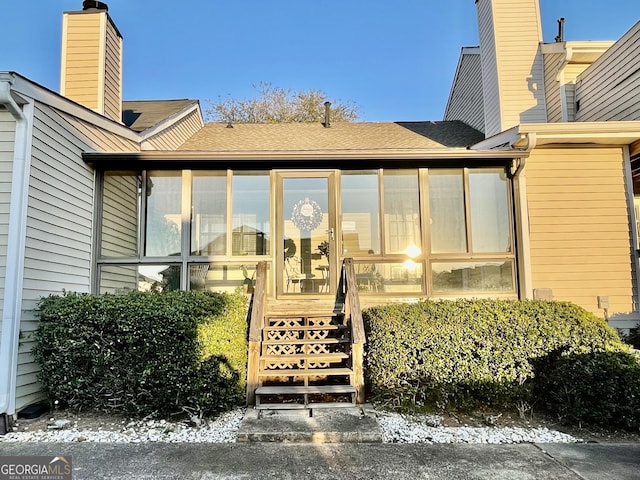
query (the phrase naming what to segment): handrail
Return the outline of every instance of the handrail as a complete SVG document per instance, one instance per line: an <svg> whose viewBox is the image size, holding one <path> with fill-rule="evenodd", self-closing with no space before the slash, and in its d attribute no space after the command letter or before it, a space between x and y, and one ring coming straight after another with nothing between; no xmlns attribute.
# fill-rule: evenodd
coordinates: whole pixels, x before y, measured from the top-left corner
<svg viewBox="0 0 640 480"><path fill-rule="evenodd" d="M266 296L267 266L267 262L258 262L256 270L256 278L251 303L248 339L247 380L246 392L247 405L255 405L255 391L259 384L259 373L260 355L264 317L264 313L266 309Z"/></svg>
<svg viewBox="0 0 640 480"><path fill-rule="evenodd" d="M352 258L345 258L343 262L343 269L345 282L346 300L351 318L352 330L352 342L362 344L366 343L366 336L358 292L356 276Z"/></svg>
<svg viewBox="0 0 640 480"><path fill-rule="evenodd" d="M345 296L345 315L350 316L352 345L351 346L352 366L354 377L354 386L356 390L356 403L361 404L365 402L366 397L364 377L364 345L366 342L366 336L358 292L356 276L352 258L344 258L341 275L341 282Z"/></svg>

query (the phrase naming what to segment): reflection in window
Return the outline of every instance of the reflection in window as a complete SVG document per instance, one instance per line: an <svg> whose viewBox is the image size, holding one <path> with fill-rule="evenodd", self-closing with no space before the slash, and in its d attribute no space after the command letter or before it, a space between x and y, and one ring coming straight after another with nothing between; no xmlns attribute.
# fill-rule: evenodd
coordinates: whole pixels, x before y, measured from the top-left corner
<svg viewBox="0 0 640 480"><path fill-rule="evenodd" d="M511 243L509 223L507 186L507 180L504 170L492 170L470 171L469 178L471 217L472 247L474 252L511 252Z"/></svg>
<svg viewBox="0 0 640 480"><path fill-rule="evenodd" d="M120 293L128 291L147 291L166 292L180 289L180 266L176 265L104 265L100 267L99 284L99 291L101 294L112 293Z"/></svg>
<svg viewBox="0 0 640 480"><path fill-rule="evenodd" d="M362 171L360 172L343 172L341 178L342 224L342 240L344 256L355 256L380 253L379 212L379 199L378 176L377 171Z"/></svg>
<svg viewBox="0 0 640 480"><path fill-rule="evenodd" d="M431 221L431 249L432 253L467 252L465 216L464 186L462 170L430 170L428 178L430 215Z"/></svg>
<svg viewBox="0 0 640 480"><path fill-rule="evenodd" d="M134 257L138 255L138 236L140 193L140 174L133 172L105 172L103 185L102 220L100 257Z"/></svg>
<svg viewBox="0 0 640 480"><path fill-rule="evenodd" d="M147 198L146 239L146 256L168 256L181 254L181 215L182 203L181 172L155 172L149 171L147 178L146 192Z"/></svg>
<svg viewBox="0 0 640 480"><path fill-rule="evenodd" d="M412 170L384 171L384 219L385 241L385 253L391 254L396 253L408 253L412 256L419 256L421 245L418 182L417 171Z"/></svg>
<svg viewBox="0 0 640 480"><path fill-rule="evenodd" d="M501 260L497 261L457 262L432 262L432 284L434 293L489 292L510 292L514 291L513 278L513 262L509 260Z"/></svg>
<svg viewBox="0 0 640 480"><path fill-rule="evenodd" d="M192 187L192 202L191 251L193 255L226 255L227 207L227 179L225 173L217 174L210 172L193 172Z"/></svg>
<svg viewBox="0 0 640 480"><path fill-rule="evenodd" d="M257 264L253 263L230 263L226 264L208 263L201 264L191 264L189 267L189 280L190 290L195 291L235 292L239 289L244 293L252 293L255 285L256 273ZM270 291L270 286L267 286L267 291ZM271 277L267 275L268 282Z"/></svg>
<svg viewBox="0 0 640 480"><path fill-rule="evenodd" d="M258 173L250 173L234 172L232 190L232 255L269 255L270 205L270 193L269 189L270 181L268 172Z"/></svg>
<svg viewBox="0 0 640 480"><path fill-rule="evenodd" d="M395 294L400 294L407 293L418 294L423 292L423 272L422 263L409 260L402 263L371 263L359 262L355 263L356 280L358 287L358 291L363 294L376 294L380 293Z"/></svg>

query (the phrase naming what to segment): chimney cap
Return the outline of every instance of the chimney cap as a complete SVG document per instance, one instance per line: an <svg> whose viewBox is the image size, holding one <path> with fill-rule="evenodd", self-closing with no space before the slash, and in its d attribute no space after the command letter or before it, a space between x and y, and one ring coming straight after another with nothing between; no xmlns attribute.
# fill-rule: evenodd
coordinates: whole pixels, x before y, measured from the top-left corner
<svg viewBox="0 0 640 480"><path fill-rule="evenodd" d="M83 11L85 10L94 9L108 11L108 5L104 2L97 1L93 0L84 0L83 3Z"/></svg>

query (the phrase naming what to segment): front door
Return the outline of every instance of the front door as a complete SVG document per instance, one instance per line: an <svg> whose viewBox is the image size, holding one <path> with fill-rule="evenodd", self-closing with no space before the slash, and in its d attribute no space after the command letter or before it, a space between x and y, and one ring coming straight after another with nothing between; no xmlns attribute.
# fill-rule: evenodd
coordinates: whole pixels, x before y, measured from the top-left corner
<svg viewBox="0 0 640 480"><path fill-rule="evenodd" d="M277 270L277 295L334 295L336 282L334 272L337 266L335 220L335 203L334 174L330 172L280 172L277 177L277 228L278 242L277 263L283 267Z"/></svg>

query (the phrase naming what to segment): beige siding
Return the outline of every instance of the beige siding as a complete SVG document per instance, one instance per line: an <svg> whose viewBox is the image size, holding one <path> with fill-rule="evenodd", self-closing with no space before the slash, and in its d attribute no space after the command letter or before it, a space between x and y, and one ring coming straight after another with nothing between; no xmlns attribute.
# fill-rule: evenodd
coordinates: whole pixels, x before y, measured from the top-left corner
<svg viewBox="0 0 640 480"><path fill-rule="evenodd" d="M198 110L194 110L193 112L160 133L149 138L143 144L143 149L148 150L174 150L179 147L199 130L203 127L202 119Z"/></svg>
<svg viewBox="0 0 640 480"><path fill-rule="evenodd" d="M473 49L463 49L451 93L444 116L445 121L459 120L464 122L480 131L484 132L484 115L481 60L478 48Z"/></svg>
<svg viewBox="0 0 640 480"><path fill-rule="evenodd" d="M8 235L9 213L11 190L13 157L15 132L15 122L11 114L6 111L0 111L0 314L2 311L2 307L4 299L4 290L6 274L6 259L8 240ZM2 324L0 321L0 336Z"/></svg>
<svg viewBox="0 0 640 480"><path fill-rule="evenodd" d="M100 76L101 67L100 62L100 51L102 40L100 34L101 14L72 14L68 13L64 15L62 74L61 83L61 94L87 107L102 113L102 107L99 92L102 82Z"/></svg>
<svg viewBox="0 0 640 480"><path fill-rule="evenodd" d="M19 351L16 405L17 410L41 398L37 381L37 368L29 353L33 345L31 335L37 325L34 309L41 297L67 291L89 292L91 284L91 255L93 232L94 171L82 161L82 151L131 151L134 143L41 104L36 104L34 124L27 224L21 330L23 335Z"/></svg>
<svg viewBox="0 0 640 480"><path fill-rule="evenodd" d="M547 117L547 121L551 123L563 121L562 112L562 102L561 97L560 82L558 78L559 67L565 55L561 53L553 54L544 54L544 81Z"/></svg>
<svg viewBox="0 0 640 480"><path fill-rule="evenodd" d="M522 123L546 122L546 114L544 102L544 86L543 61L539 45L541 38L540 16L537 0L479 0L477 4L479 13L480 41L483 58L483 77L485 92L484 102L487 109L485 116L486 134L489 136Z"/></svg>
<svg viewBox="0 0 640 480"><path fill-rule="evenodd" d="M122 39L115 27L111 22L107 22L106 37L105 78L104 114L115 121L121 122L122 116Z"/></svg>
<svg viewBox="0 0 640 480"><path fill-rule="evenodd" d="M631 269L632 257L632 245L624 178L623 151L617 148L536 149L527 162L526 170L533 288L551 288L555 299L573 302L599 315L603 312L597 308L597 295L609 295L610 313L633 312L634 275Z"/></svg>
<svg viewBox="0 0 640 480"><path fill-rule="evenodd" d="M638 58L640 58L640 21L595 62L580 75L577 84L577 99L580 103L580 108L576 115L576 121L636 120L640 120L640 69L638 69Z"/></svg>

